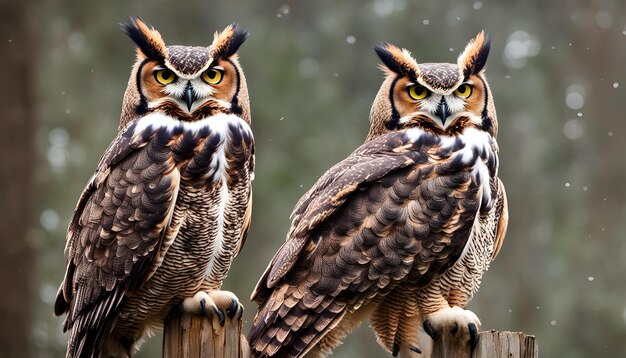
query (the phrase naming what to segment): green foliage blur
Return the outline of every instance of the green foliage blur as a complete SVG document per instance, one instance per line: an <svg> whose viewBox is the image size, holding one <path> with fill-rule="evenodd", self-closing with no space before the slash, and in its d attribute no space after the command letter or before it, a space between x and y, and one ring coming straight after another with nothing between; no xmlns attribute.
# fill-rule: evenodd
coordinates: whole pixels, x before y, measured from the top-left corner
<svg viewBox="0 0 626 358"><path fill-rule="evenodd" d="M35 172L37 187L31 239L37 254L32 341L34 357L63 357L66 339L61 330L62 319L52 316L52 304L65 267L64 255L65 231L77 199L102 154L116 133L122 98L136 49L117 24L137 15L159 29L167 44L210 45L214 32L235 21L252 33L239 52L249 87L257 154L253 222L246 245L233 265L223 288L234 291L245 305L246 330L256 310L248 296L289 228L291 208L323 172L362 143L368 129L370 105L383 78L372 46L382 40L409 49L418 62L454 62L469 39L482 29L491 35L492 47L486 70L499 116L500 175L509 193L510 225L503 249L483 279L482 287L469 306L482 319L482 329L521 331L538 336L541 357L626 357L626 165L626 96L626 2L621 0L575 1L412 1L408 0L290 1L112 1L48 0L31 3L31 27L37 41L36 66L37 159ZM389 357L377 344L366 322L336 352L335 357ZM149 340L137 357L160 357L160 336Z"/></svg>

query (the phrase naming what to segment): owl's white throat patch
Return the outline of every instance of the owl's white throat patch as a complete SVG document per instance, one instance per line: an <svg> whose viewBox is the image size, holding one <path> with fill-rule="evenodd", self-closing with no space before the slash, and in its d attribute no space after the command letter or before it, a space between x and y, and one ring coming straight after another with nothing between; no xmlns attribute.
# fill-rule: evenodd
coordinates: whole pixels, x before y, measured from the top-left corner
<svg viewBox="0 0 626 358"><path fill-rule="evenodd" d="M476 182L480 183L481 192L481 196L489 206L491 202L490 173L488 163L493 160L497 162L496 153L494 152L495 142L490 134L475 128L469 127L464 130L463 133L457 136L439 136L441 149L453 148L458 138L464 143L463 147L452 153L450 159L460 158L463 165L472 167L471 172L473 177ZM412 128L406 130L406 135L408 140L414 142L418 140L423 136L433 136L433 134L427 132L420 128ZM439 157L431 157L428 161L433 162L441 160ZM497 174L497 163L496 168L495 176Z"/></svg>
<svg viewBox="0 0 626 358"><path fill-rule="evenodd" d="M149 127L155 128L165 128L169 130L182 126L185 131L187 130L196 132L206 127L212 133L217 133L223 137L227 135L230 125L241 126L242 130L249 133L252 137L252 132L250 126L242 119L236 115L221 113L196 121L189 122L187 121L181 121L175 118L159 112L153 112L137 119L129 125L136 124L132 135L139 135Z"/></svg>

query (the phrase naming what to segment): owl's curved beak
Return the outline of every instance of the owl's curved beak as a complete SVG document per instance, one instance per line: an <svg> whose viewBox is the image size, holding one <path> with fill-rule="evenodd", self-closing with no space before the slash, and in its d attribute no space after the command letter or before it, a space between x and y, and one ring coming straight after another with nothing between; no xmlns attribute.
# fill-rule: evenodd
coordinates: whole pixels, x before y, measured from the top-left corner
<svg viewBox="0 0 626 358"><path fill-rule="evenodd" d="M451 113L446 101L444 97L442 96L436 111L435 115L441 119L443 125L445 125L446 120Z"/></svg>
<svg viewBox="0 0 626 358"><path fill-rule="evenodd" d="M191 81L189 81L183 93L182 97L183 101L187 104L188 110L191 111L191 109L192 105L196 98L195 92L191 83Z"/></svg>

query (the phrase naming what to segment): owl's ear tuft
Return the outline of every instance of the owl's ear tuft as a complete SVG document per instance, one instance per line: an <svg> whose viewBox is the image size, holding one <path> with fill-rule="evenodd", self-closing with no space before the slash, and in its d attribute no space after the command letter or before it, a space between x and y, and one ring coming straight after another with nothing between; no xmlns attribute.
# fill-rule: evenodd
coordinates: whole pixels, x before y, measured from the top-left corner
<svg viewBox="0 0 626 358"><path fill-rule="evenodd" d="M481 30L475 38L468 43L464 51L459 56L457 62L458 66L462 69L465 77L470 75L479 73L484 67L486 63L490 49L490 37Z"/></svg>
<svg viewBox="0 0 626 358"><path fill-rule="evenodd" d="M240 27L235 22L227 27L220 33L215 33L214 40L210 47L214 58L228 58L234 55L242 44L243 44L249 35L248 31Z"/></svg>
<svg viewBox="0 0 626 358"><path fill-rule="evenodd" d="M387 70L402 76L408 76L416 78L419 67L416 61L411 57L410 52L404 49L401 49L391 44L382 42L374 46L374 50L384 64L383 70L387 69Z"/></svg>
<svg viewBox="0 0 626 358"><path fill-rule="evenodd" d="M138 47L138 53L148 59L155 60L163 62L165 60L167 53L166 47L162 38L159 32L151 26L149 28L139 17L135 18L130 17L130 23L120 24L123 30L135 43Z"/></svg>

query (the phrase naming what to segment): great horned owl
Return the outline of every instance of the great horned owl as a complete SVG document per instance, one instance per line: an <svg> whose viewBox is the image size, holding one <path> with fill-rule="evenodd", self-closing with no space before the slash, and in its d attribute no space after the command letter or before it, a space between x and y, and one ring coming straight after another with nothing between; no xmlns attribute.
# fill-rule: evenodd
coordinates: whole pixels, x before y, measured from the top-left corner
<svg viewBox="0 0 626 358"><path fill-rule="evenodd" d="M483 274L500 249L505 234L508 218L504 187L498 178L497 122L493 99L483 71L491 44L482 31L465 49L455 63L417 63L409 52L387 43L374 47L382 62L386 77L372 106L370 130L365 143L344 160L329 169L299 201L293 213L293 222L286 241L276 253L251 296L260 306L248 337L254 356L291 357L318 357L330 352L361 321L369 317L379 343L393 355L418 356L420 349L418 334L421 325L432 337L452 333L452 339L475 343L480 322L476 315L464 308L477 289Z"/></svg>
<svg viewBox="0 0 626 358"><path fill-rule="evenodd" d="M66 246L67 270L56 300L55 314L67 313L64 330L71 329L67 357L126 357L136 351L143 336L159 329L172 306L182 304L186 310L217 316L223 325L225 319L240 319L243 308L233 293L219 290L233 259L241 249L250 223L254 149L247 84L235 52L247 37L247 32L234 25L215 35L209 47L166 46L159 33L136 18L122 27L137 45L137 61L133 67L124 97L119 132L106 151L81 196L68 229Z"/></svg>

